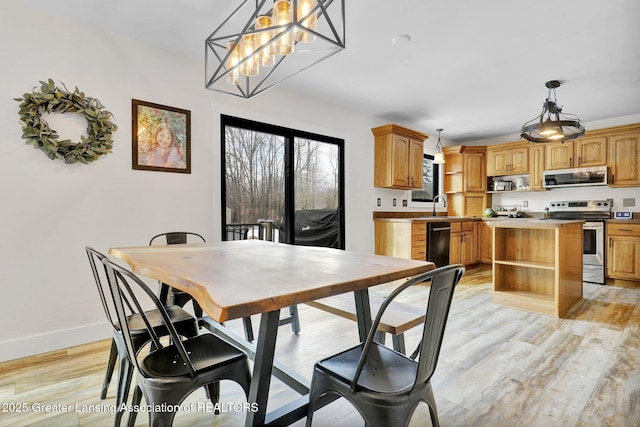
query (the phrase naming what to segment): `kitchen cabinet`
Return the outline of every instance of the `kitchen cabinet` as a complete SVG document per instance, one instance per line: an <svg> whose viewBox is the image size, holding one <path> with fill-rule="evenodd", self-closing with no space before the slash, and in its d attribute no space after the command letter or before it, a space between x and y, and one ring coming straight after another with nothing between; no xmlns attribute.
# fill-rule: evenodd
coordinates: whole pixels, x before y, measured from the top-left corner
<svg viewBox="0 0 640 427"><path fill-rule="evenodd" d="M514 175L519 174L527 174L529 170L528 158L529 154L529 147L518 142L517 144L501 144L495 148L488 147L487 152L487 165L486 174L489 176ZM505 145L507 145L511 148L505 148Z"/></svg>
<svg viewBox="0 0 640 427"><path fill-rule="evenodd" d="M463 193L447 194L447 211L449 216L477 217L482 217L484 209L491 205L491 194L476 192L467 192Z"/></svg>
<svg viewBox="0 0 640 427"><path fill-rule="evenodd" d="M606 136L594 136L590 137L580 138L574 141L558 142L554 142L545 144L545 169L550 170L565 169L579 167L603 166L607 164L607 140Z"/></svg>
<svg viewBox="0 0 640 427"><path fill-rule="evenodd" d="M545 165L544 163L545 155L545 145L536 145L529 148L529 157L530 189L533 190L544 190L544 178L543 174Z"/></svg>
<svg viewBox="0 0 640 427"><path fill-rule="evenodd" d="M517 220L493 221L487 222L493 228L493 259L492 270L494 285L493 302L527 311L561 317L574 305L582 299L582 223L578 221L564 221L550 220L546 221L519 219Z"/></svg>
<svg viewBox="0 0 640 427"><path fill-rule="evenodd" d="M607 233L607 278L640 281L640 224L631 224L607 223L606 229Z"/></svg>
<svg viewBox="0 0 640 427"><path fill-rule="evenodd" d="M447 206L448 214L454 216L475 216L480 217L490 200L486 193L487 188L486 169L486 147L482 146L469 147L461 145L443 148L445 160L444 169L444 190L447 197Z"/></svg>
<svg viewBox="0 0 640 427"><path fill-rule="evenodd" d="M477 260L479 263L490 264L492 263L493 241L492 228L487 223L487 221L477 221L475 224L476 230L475 234L476 246Z"/></svg>
<svg viewBox="0 0 640 427"><path fill-rule="evenodd" d="M636 130L626 133L614 134L609 137L609 161L610 179L609 186L614 187L619 187L640 186L640 130L636 126Z"/></svg>
<svg viewBox="0 0 640 427"><path fill-rule="evenodd" d="M450 246L450 264L460 264L467 265L476 264L477 262L474 233L474 221L464 221L451 223Z"/></svg>
<svg viewBox="0 0 640 427"><path fill-rule="evenodd" d="M381 255L426 261L427 241L426 221L407 221L377 220L374 222L375 244L375 254Z"/></svg>
<svg viewBox="0 0 640 427"><path fill-rule="evenodd" d="M393 124L371 129L374 136L374 187L401 189L421 189L423 185L423 144L428 135Z"/></svg>

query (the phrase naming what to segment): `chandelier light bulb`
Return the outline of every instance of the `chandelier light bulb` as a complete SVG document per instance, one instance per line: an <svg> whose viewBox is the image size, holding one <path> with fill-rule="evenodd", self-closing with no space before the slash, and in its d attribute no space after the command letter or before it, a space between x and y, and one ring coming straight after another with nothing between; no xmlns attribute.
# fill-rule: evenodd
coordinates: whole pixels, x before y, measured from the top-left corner
<svg viewBox="0 0 640 427"><path fill-rule="evenodd" d="M260 66L265 67L272 67L275 63L277 58L274 49L272 41L273 35L273 31L265 30L272 26L272 18L267 15L264 15L256 17L255 30L264 30L257 33L257 37L256 50L259 50L257 57Z"/></svg>
<svg viewBox="0 0 640 427"><path fill-rule="evenodd" d="M288 0L277 0L274 2L273 13L275 20L275 26L283 26L290 25L293 21L293 10L291 2ZM281 34L284 30L284 34L280 35L275 42L275 53L279 55L288 55L294 52L295 40L295 35L291 29L276 29L276 34Z"/></svg>
<svg viewBox="0 0 640 427"><path fill-rule="evenodd" d="M317 0L300 0L298 3L297 18L298 20L303 19L303 20L300 26L309 30L316 31L318 24L317 12L310 13L317 5ZM297 30L296 37L297 41L303 43L307 43L315 40L315 35L309 31L301 30Z"/></svg>
<svg viewBox="0 0 640 427"><path fill-rule="evenodd" d="M234 41L230 41L227 45L226 51L228 56L225 65L227 70L231 70L227 75L226 80L229 84L236 85L236 86L242 84L244 80L240 73L239 68L235 67L240 63L241 57L238 47Z"/></svg>

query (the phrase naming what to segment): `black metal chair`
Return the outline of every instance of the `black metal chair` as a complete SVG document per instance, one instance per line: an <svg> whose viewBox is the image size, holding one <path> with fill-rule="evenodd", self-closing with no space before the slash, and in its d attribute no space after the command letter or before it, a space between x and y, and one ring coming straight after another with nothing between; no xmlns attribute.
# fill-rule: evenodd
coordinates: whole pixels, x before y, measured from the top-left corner
<svg viewBox="0 0 640 427"><path fill-rule="evenodd" d="M417 405L422 401L428 405L433 426L439 426L436 404L430 380L436 368L454 289L466 270L462 265L452 265L439 268L417 276L395 289L385 300L381 306L365 342L338 354L316 362L314 369L309 397L309 406L306 426L311 426L314 409L324 394L336 394L348 400L359 412L368 427L408 426ZM378 324L385 309L394 298L409 286L431 280L430 291L422 336L416 351L409 357L374 341Z"/></svg>
<svg viewBox="0 0 640 427"><path fill-rule="evenodd" d="M103 266L103 262L108 257L89 247L85 247L86 251L106 316L113 328L113 335L107 369L101 392L100 398L105 400L117 359L119 359L119 373L116 397L116 406L120 409L122 405L127 399L133 372L126 348L121 326L116 315L114 306L106 296L110 294L106 270ZM198 335L198 326L195 318L176 305L167 307L166 311L178 334L182 336L191 337ZM151 339L142 317L134 311L130 303L124 303L127 304L129 327L134 352L137 354ZM165 336L169 334L162 321L160 312L156 310L149 310L145 314L156 335ZM119 427L123 412L118 410L115 416L115 425Z"/></svg>
<svg viewBox="0 0 640 427"><path fill-rule="evenodd" d="M192 301L194 313L197 318L201 318L203 314L202 310L198 303L187 293L174 288L164 283L160 282L159 298L162 303L166 305L175 305L183 307L190 301ZM157 244L163 237L166 244L184 244L190 242L206 243L206 240L200 234L192 232L166 232L154 236L149 240L149 245Z"/></svg>
<svg viewBox="0 0 640 427"><path fill-rule="evenodd" d="M111 294L122 329L128 359L138 372L138 382L132 400L134 407L139 405L143 394L149 409L149 426L171 426L178 406L191 392L206 386L208 395L212 387L217 388L220 380L230 380L240 384L248 399L251 378L247 355L241 350L213 334L207 333L182 340L172 322L164 305L147 285L133 273L107 259L102 259L103 263L106 267ZM152 349L148 355L138 358L133 340L132 325L126 311L126 300L131 301L134 309L143 321L153 344ZM171 339L167 346L162 343L159 336L151 325L152 321L141 308L141 298L155 306ZM131 411L128 422L129 426L133 426L137 415L137 411ZM215 405L218 396L210 398ZM161 408L157 411L152 409Z"/></svg>

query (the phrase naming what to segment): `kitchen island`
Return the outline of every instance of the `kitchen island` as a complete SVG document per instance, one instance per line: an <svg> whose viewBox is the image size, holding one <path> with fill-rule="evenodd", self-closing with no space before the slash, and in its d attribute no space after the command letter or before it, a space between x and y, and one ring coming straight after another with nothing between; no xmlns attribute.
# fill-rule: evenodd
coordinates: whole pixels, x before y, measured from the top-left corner
<svg viewBox="0 0 640 427"><path fill-rule="evenodd" d="M493 243L493 276L494 288L493 301L499 304L524 310L559 317L564 316L569 309L582 299L583 225L584 221L572 220L559 220L515 219L511 220L487 222L492 227Z"/></svg>

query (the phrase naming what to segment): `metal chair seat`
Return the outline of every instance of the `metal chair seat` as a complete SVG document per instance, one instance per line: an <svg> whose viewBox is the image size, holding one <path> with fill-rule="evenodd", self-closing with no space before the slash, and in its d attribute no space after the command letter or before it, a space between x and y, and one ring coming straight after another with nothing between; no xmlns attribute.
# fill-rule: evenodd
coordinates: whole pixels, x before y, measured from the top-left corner
<svg viewBox="0 0 640 427"><path fill-rule="evenodd" d="M236 347L211 334L204 334L181 342L190 358L197 375L205 371L233 364L246 358L246 354ZM183 362L176 346L168 346L152 352L143 359L140 365L141 374L148 378L166 379L176 377L190 376L190 370Z"/></svg>
<svg viewBox="0 0 640 427"><path fill-rule="evenodd" d="M397 357L400 353L374 341L373 343L357 384L359 394L367 391L390 394L405 393L409 391L414 384L418 367L417 362L405 357ZM364 343L361 344L327 359L321 361L316 364L315 368L327 374L333 374L342 382L344 387L348 390L353 379L353 367L356 366L362 354Z"/></svg>

